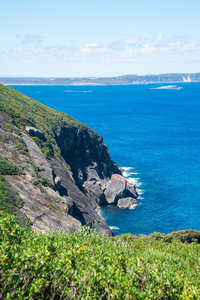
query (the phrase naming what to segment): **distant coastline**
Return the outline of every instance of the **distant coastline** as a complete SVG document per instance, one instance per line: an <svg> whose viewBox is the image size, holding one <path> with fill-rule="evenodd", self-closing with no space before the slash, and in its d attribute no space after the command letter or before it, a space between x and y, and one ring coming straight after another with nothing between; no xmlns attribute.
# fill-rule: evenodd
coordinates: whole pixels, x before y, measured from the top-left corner
<svg viewBox="0 0 200 300"><path fill-rule="evenodd" d="M68 77L64 78L64 77L60 78L44 77L43 78L39 77L0 77L0 83L7 85L57 85L80 86L91 86L114 85L128 85L151 84L176 84L181 83L200 82L200 73L169 73L171 74L148 75L126 75L114 77L80 77L76 78Z"/></svg>

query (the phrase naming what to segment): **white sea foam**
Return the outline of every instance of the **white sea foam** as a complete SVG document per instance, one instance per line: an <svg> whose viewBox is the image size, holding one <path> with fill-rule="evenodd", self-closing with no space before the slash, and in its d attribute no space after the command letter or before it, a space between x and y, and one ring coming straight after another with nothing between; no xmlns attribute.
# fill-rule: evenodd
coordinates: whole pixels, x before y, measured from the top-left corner
<svg viewBox="0 0 200 300"><path fill-rule="evenodd" d="M127 178L127 181L131 184L136 184L137 186L138 187L142 185L142 184L143 183L139 182L140 178Z"/></svg>
<svg viewBox="0 0 200 300"><path fill-rule="evenodd" d="M137 204L135 204L131 205L132 206L128 209L132 210L136 208Z"/></svg>
<svg viewBox="0 0 200 300"><path fill-rule="evenodd" d="M123 172L123 169L125 171L129 171L135 169L132 167L123 167L121 168Z"/></svg>
<svg viewBox="0 0 200 300"><path fill-rule="evenodd" d="M137 190L138 194L138 195L142 195L144 192L144 190L140 189Z"/></svg>
<svg viewBox="0 0 200 300"><path fill-rule="evenodd" d="M101 211L101 209L100 206L97 212L99 216L103 217Z"/></svg>
<svg viewBox="0 0 200 300"><path fill-rule="evenodd" d="M131 176L132 175L138 175L138 173L134 172L129 172L125 171L124 173L123 171L123 176L126 178Z"/></svg>
<svg viewBox="0 0 200 300"><path fill-rule="evenodd" d="M114 230L119 230L121 228L114 226L109 226L111 230L116 229Z"/></svg>
<svg viewBox="0 0 200 300"><path fill-rule="evenodd" d="M77 90L66 90L63 92L70 93L90 93L93 91L89 91Z"/></svg>

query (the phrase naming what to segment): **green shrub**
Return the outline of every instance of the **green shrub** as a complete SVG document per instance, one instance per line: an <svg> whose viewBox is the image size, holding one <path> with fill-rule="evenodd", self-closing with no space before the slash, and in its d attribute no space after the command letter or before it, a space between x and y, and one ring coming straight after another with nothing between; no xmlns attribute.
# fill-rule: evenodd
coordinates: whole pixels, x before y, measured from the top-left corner
<svg viewBox="0 0 200 300"><path fill-rule="evenodd" d="M17 191L13 190L13 189L9 183L5 180L4 176L0 175L0 211L2 211L10 214L11 215L15 215L17 218L17 222L22 225L25 226L25 225L28 221L27 217L19 210L23 207L23 201L21 197L19 195Z"/></svg>
<svg viewBox="0 0 200 300"><path fill-rule="evenodd" d="M139 238L134 238L129 234L113 238L108 238L95 232L91 232L88 228L82 226L77 234L71 232L67 234L61 233L53 233L43 234L35 233L31 230L25 230L17 225L13 217L0 215L0 299L105 299L169 299L173 300L180 299L200 299L200 286L199 255L200 245L195 243L185 244L175 239L170 244L162 240L150 239L149 243L144 242Z"/></svg>
<svg viewBox="0 0 200 300"><path fill-rule="evenodd" d="M166 235L166 241L171 242L172 242L173 239L177 239L181 241L181 242L185 242L190 243L195 242L200 244L200 231L189 229L190 230L185 230L175 231L171 233Z"/></svg>
<svg viewBox="0 0 200 300"><path fill-rule="evenodd" d="M3 175L14 175L18 174L18 170L16 166L6 158L5 158L1 156L0 157L0 174Z"/></svg>

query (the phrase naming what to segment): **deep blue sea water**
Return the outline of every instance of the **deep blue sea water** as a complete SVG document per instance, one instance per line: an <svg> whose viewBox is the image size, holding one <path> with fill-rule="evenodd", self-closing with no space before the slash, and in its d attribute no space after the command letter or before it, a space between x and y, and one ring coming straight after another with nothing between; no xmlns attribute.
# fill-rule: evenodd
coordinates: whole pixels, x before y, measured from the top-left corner
<svg viewBox="0 0 200 300"><path fill-rule="evenodd" d="M181 83L182 89L178 90L169 90L153 89L164 84L135 85L129 86L12 86L12 87L38 101L57 110L67 113L83 123L89 126L103 136L111 154L112 159L121 167L126 167L130 177L138 184L141 205L129 210L121 210L115 207L105 207L101 209L101 214L116 234L131 232L133 234L149 234L155 231L159 232L168 233L174 230L180 230L190 228L200 230L200 83Z"/></svg>

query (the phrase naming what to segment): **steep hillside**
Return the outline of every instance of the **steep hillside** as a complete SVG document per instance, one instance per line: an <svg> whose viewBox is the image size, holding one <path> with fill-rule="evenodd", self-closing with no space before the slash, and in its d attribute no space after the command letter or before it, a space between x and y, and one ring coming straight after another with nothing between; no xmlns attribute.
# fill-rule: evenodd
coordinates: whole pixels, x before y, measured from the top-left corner
<svg viewBox="0 0 200 300"><path fill-rule="evenodd" d="M107 235L112 235L111 231L103 218L98 215L98 205L117 205L119 200L123 200L118 206L122 208L128 208L134 204L138 204L136 186L132 186L121 176L121 172L115 163L111 160L109 152L106 146L103 142L103 138L86 126L66 114L58 112L10 88L0 85L0 155L16 166L19 171L14 174L7 173L4 178L20 196L23 200L23 206L19 209L31 220L33 229L45 232L49 231L76 231L80 225L85 225Z"/></svg>

